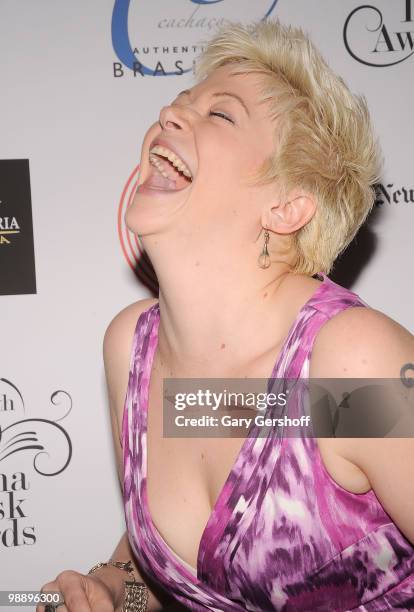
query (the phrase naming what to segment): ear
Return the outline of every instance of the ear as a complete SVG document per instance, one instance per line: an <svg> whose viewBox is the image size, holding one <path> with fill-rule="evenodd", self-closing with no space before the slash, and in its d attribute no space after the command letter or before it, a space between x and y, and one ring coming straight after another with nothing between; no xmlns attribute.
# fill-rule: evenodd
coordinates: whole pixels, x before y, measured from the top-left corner
<svg viewBox="0 0 414 612"><path fill-rule="evenodd" d="M269 203L263 211L262 220L262 226L280 234L290 234L304 226L311 220L316 210L316 200L311 194L298 190L294 190L289 195L286 201L275 204L275 201Z"/></svg>

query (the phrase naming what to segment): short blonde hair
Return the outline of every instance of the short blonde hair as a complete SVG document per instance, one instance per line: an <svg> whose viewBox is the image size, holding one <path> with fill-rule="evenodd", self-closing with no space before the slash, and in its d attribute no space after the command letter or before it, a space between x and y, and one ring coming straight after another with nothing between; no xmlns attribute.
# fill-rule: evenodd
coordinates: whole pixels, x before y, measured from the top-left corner
<svg viewBox="0 0 414 612"><path fill-rule="evenodd" d="M215 69L234 62L236 75L254 71L263 75L262 101L269 101L271 110L270 119L277 119L275 131L275 153L260 170L256 180L264 183L275 181L285 195L298 186L315 197L317 204L316 211L311 220L291 236L297 257L292 272L312 275L318 272L330 273L336 258L348 246L374 205L375 197L373 186L379 179L380 155L365 99L352 93L342 79L334 73L301 29L283 25L276 21L264 21L247 26L233 22L221 29L208 43L197 63L195 73L199 81Z"/></svg>

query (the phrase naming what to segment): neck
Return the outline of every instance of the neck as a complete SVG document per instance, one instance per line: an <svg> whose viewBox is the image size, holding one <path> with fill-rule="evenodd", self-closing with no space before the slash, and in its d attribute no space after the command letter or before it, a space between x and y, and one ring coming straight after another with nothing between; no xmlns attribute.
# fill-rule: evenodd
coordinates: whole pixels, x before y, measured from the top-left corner
<svg viewBox="0 0 414 612"><path fill-rule="evenodd" d="M288 265L283 263L273 264L266 270L260 269L252 257L227 258L224 266L222 260L198 253L197 258L183 256L178 263L174 257L151 257L159 282L160 324L158 338L158 353L162 364L175 376L222 376L224 372L242 366L254 357L255 350L263 352L263 348L274 346L278 324L287 308L286 299L282 297L287 278L293 276ZM269 324L273 326L275 334L272 339L269 334Z"/></svg>

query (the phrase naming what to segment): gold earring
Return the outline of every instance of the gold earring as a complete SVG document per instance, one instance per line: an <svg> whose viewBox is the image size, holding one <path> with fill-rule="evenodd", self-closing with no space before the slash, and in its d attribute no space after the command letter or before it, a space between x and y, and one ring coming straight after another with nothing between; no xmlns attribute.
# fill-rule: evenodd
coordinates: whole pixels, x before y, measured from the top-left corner
<svg viewBox="0 0 414 612"><path fill-rule="evenodd" d="M268 250L268 244L270 235L267 229L265 229L264 236L264 243L262 251L259 257L258 258L258 264L260 268L265 269L269 268L271 264L270 256Z"/></svg>

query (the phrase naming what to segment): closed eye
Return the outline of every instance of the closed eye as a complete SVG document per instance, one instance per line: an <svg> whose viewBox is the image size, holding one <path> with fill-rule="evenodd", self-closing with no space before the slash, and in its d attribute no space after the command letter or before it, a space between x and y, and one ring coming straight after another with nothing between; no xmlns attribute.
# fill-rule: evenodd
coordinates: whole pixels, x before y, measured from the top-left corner
<svg viewBox="0 0 414 612"><path fill-rule="evenodd" d="M222 118L234 124L234 122L230 117L225 114L221 112L216 112L210 111L210 115L213 116L217 116Z"/></svg>

